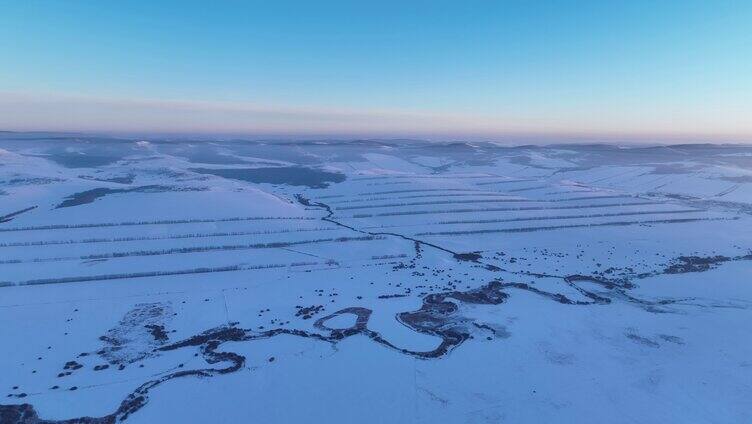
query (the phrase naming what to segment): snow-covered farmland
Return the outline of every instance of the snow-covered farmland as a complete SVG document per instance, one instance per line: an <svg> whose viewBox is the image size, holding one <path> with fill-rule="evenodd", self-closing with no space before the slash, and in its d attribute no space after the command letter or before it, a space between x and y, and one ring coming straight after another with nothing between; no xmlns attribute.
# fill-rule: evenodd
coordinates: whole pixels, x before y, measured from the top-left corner
<svg viewBox="0 0 752 424"><path fill-rule="evenodd" d="M63 135L3 133L0 137L0 371L0 423L311 422L341 423L652 422L739 423L752 421L752 340L748 324L752 315L752 148L740 146L621 147L602 145L503 147L486 143L360 142L219 142L110 139Z"/></svg>

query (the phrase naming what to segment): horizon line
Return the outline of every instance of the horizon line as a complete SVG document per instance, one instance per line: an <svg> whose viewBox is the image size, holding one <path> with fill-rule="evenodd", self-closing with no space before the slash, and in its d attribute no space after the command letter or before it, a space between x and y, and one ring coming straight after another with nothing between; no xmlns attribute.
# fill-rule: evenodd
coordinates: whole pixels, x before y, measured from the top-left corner
<svg viewBox="0 0 752 424"><path fill-rule="evenodd" d="M565 118L532 116L502 117L474 114L451 114L432 111L419 111L364 109L343 109L260 105L244 102L108 98L54 93L18 93L0 92L0 128L20 132L58 132L126 136L180 137L222 137L292 139L415 139L431 141L546 142L576 141L581 142L601 141L631 143L752 143L752 128L732 132L727 128L704 128L701 121L688 129L692 117L669 116L669 125L655 119L643 122L640 118L609 115L602 119ZM630 119L637 123L624 125ZM681 127L682 120L688 124Z"/></svg>
<svg viewBox="0 0 752 424"><path fill-rule="evenodd" d="M256 142L381 142L389 143L404 142L453 144L451 143L484 143L497 144L510 147L572 145L618 145L661 146L694 145L752 145L752 137L746 139L708 138L699 136L691 137L638 137L607 135L508 134L491 138L453 137L433 138L409 136L398 136L372 137L354 134L265 134L204 132L206 133L138 131L104 131L50 130L46 129L30 130L0 129L0 135L5 134L31 135L32 134L65 136L70 137L100 137L116 139L120 138L132 141L156 141L231 142L235 141Z"/></svg>

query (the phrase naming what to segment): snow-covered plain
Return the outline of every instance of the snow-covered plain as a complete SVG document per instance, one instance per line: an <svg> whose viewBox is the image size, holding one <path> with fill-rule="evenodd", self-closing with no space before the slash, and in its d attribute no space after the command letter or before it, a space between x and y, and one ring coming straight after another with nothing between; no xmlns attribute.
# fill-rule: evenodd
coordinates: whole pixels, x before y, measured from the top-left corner
<svg viewBox="0 0 752 424"><path fill-rule="evenodd" d="M215 423L537 423L541 422L614 423L752 423L752 147L699 145L624 148L604 145L576 145L505 147L482 143L434 144L414 141L288 142L129 140L50 134L1 133L0 142L0 423L210 422Z"/></svg>

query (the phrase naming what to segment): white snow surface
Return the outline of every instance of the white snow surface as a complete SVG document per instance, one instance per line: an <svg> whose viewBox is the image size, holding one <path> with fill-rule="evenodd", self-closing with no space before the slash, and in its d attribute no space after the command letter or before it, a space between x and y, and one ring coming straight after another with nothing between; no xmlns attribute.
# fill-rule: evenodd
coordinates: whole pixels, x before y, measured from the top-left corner
<svg viewBox="0 0 752 424"><path fill-rule="evenodd" d="M0 138L0 358L0 424L55 422L98 423L267 423L739 423L752 422L752 285L752 147L700 145L619 148L606 145L567 145L513 148L483 143L434 144L414 141L286 142L132 140L48 134L1 133Z"/></svg>

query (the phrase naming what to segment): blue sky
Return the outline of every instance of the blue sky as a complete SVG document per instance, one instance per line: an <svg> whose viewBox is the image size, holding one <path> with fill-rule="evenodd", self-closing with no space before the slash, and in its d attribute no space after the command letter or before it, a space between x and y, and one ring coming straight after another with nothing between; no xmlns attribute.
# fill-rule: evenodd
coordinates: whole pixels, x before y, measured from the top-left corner
<svg viewBox="0 0 752 424"><path fill-rule="evenodd" d="M491 138L512 134L579 135L599 137L752 139L752 1L375 1L194 1L1 1L0 26L0 127L15 129L285 134L351 134L355 135Z"/></svg>

